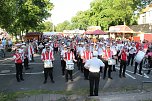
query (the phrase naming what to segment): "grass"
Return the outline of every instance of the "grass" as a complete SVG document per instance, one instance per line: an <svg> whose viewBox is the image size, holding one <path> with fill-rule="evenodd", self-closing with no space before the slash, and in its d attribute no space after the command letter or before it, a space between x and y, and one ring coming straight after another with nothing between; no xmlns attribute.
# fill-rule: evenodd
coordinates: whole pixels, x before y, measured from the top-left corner
<svg viewBox="0 0 152 101"><path fill-rule="evenodd" d="M1 92L0 95L0 101L15 101L15 99L20 98L24 98L22 97L28 96L42 94L57 94L70 95L74 94L78 95L82 95L82 96L88 93L88 90L84 89L78 89L80 90L66 91L55 91L41 90L37 90L25 91L11 92L7 93L9 92Z"/></svg>
<svg viewBox="0 0 152 101"><path fill-rule="evenodd" d="M10 92L1 92L0 95L0 101L15 101L15 99L20 98L24 98L22 97L28 96L42 94L55 94L68 95L66 96L70 95L74 95L87 96L89 93L89 88L80 88L78 89L77 89L69 91L64 91L66 90L60 91L56 91L40 90L34 90L26 91ZM112 87L104 89L101 88L99 92L99 93L114 92L133 92L138 90L139 92L140 88L138 85L138 87L136 86L137 87L133 86L135 87L129 86L121 88L110 88ZM150 90L152 89L151 86L152 85L145 85L144 90L146 89ZM152 101L152 100L144 100L147 101Z"/></svg>

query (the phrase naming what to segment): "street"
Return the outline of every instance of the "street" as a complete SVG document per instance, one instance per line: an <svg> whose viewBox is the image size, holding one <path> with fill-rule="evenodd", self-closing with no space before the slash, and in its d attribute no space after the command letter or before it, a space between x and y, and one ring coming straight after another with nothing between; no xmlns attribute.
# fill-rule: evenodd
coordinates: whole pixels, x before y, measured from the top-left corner
<svg viewBox="0 0 152 101"><path fill-rule="evenodd" d="M34 90L38 90L42 89L42 90L61 91L65 90L67 91L79 89L89 89L89 82L88 80L84 80L83 74L78 70L76 64L75 67L73 74L74 81L71 81L65 82L65 78L62 74L60 62L59 53L54 55L55 57L54 68L53 72L54 78L55 83L51 83L51 81L49 77L48 80L46 84L43 84L44 79L43 68L43 64L41 60L40 59L40 55L36 54L34 58L35 62L30 62L29 65L30 69L25 71L25 69L23 70L24 74L23 76L25 81L19 82L16 81L15 72L15 65L11 58L1 59L0 62L0 76L1 82L0 87L0 91L4 91L8 92L15 91L21 91ZM111 80L107 78L104 81L102 78L103 72L101 75L100 84L99 88L101 92L102 90L106 91L110 90L114 91L118 89L121 90L121 89L129 87L131 89L139 89L140 91L141 87L142 75L138 74L133 74L133 72L134 68L130 66L127 67L126 74L126 78L119 78L119 74L118 76L119 70L119 66L116 66L116 72L112 72L112 75L113 79ZM143 79L148 81L152 80L151 74L147 75L148 74L144 73Z"/></svg>

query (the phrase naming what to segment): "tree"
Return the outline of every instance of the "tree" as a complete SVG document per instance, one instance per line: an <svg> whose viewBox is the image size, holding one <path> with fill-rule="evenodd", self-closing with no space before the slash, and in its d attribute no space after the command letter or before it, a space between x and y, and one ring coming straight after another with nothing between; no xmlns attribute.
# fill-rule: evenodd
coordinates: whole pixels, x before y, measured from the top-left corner
<svg viewBox="0 0 152 101"><path fill-rule="evenodd" d="M71 25L69 21L64 21L63 23L59 23L56 27L56 31L58 32L62 32L64 30L70 30L71 29Z"/></svg>
<svg viewBox="0 0 152 101"><path fill-rule="evenodd" d="M18 32L21 37L21 34L19 33L31 31L35 31L37 30L39 25L41 25L41 24L46 18L51 16L51 14L49 13L52 9L53 8L53 4L49 1L51 0L1 0L0 3L0 22L0 27L6 30L6 31L10 33L14 33L13 35L17 36L19 34L17 34Z"/></svg>

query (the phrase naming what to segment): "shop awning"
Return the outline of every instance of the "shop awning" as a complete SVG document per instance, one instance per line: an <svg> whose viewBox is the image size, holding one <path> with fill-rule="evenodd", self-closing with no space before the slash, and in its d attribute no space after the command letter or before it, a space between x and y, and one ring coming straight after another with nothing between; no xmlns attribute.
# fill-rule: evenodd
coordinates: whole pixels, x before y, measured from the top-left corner
<svg viewBox="0 0 152 101"><path fill-rule="evenodd" d="M109 28L109 32L112 33L137 33L132 30L132 29L125 25L118 25L116 26L112 26Z"/></svg>

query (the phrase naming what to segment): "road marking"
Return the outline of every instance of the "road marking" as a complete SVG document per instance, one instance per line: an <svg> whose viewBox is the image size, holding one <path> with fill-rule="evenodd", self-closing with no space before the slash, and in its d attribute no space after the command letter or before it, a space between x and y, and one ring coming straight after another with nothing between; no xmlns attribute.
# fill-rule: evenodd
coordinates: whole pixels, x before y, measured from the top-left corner
<svg viewBox="0 0 152 101"><path fill-rule="evenodd" d="M43 71L41 72L29 73L22 73L28 75L32 75L43 74L45 72ZM0 74L1 76L10 75L16 75L16 73L12 73L2 74L3 73Z"/></svg>
<svg viewBox="0 0 152 101"><path fill-rule="evenodd" d="M125 73L125 74L133 79L137 79L136 78L127 73ZM116 67L114 67L118 70L120 70L120 68ZM126 69L126 71L127 71L127 70Z"/></svg>
<svg viewBox="0 0 152 101"><path fill-rule="evenodd" d="M40 65L45 63L29 63L29 65L35 65L40 64ZM14 64L0 64L0 66L3 65L16 65Z"/></svg>
<svg viewBox="0 0 152 101"><path fill-rule="evenodd" d="M147 78L151 78L149 76L144 73L144 77ZM127 70L126 71L133 74L134 72ZM137 73L135 74L142 77L143 76L139 74Z"/></svg>

